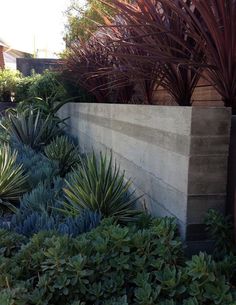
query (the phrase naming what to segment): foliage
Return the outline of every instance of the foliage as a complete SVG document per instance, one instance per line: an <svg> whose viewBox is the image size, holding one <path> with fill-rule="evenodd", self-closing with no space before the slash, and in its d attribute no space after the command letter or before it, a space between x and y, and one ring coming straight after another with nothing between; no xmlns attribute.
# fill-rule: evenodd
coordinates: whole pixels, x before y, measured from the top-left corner
<svg viewBox="0 0 236 305"><path fill-rule="evenodd" d="M99 212L104 217L112 216L122 222L128 222L134 220L139 213L135 208L135 204L138 199L134 196L134 192L130 193L129 189L132 183L131 180L125 181L124 172L120 174L120 169L115 162L114 168L113 170L112 155L108 161L107 155L103 156L100 152L100 158L97 158L93 152L92 156L88 156L83 160L81 160L81 166L72 173L67 181L67 186L64 188L65 196L68 201L64 203L65 207L65 212L71 215L79 214L82 209L87 209Z"/></svg>
<svg viewBox="0 0 236 305"><path fill-rule="evenodd" d="M144 2L138 1L129 4L125 1L114 0L111 6L114 7L119 14L119 18L115 17L107 22L108 30L105 28L104 35L114 46L114 52L116 57L126 69L126 75L128 79L132 78L136 84L142 84L144 96L149 104L153 103L153 96L155 89L154 84L161 85L171 94L177 104L184 106L191 106L191 98L196 85L199 80L204 58L202 48L201 50L202 42L197 43L189 36L186 30L186 25L178 14L162 1L159 2L150 0ZM117 71L112 72L117 74Z"/></svg>
<svg viewBox="0 0 236 305"><path fill-rule="evenodd" d="M60 83L59 79L59 75L57 72L53 72L47 70L42 73L44 74L37 75L29 88L28 94L30 98L35 97L39 97L43 99L44 100L51 99L53 98L58 101L64 100L66 96L66 92L62 84Z"/></svg>
<svg viewBox="0 0 236 305"><path fill-rule="evenodd" d="M66 41L66 45L69 46L74 42L78 40L84 41L88 40L97 29L97 24L104 24L103 15L104 13L108 14L114 14L114 10L111 9L99 1L95 0L87 0L86 5L82 7L78 1L71 1L71 2L65 13L66 17L65 34L64 40ZM111 2L113 1L108 1Z"/></svg>
<svg viewBox="0 0 236 305"><path fill-rule="evenodd" d="M59 212L63 198L63 193L62 188L65 182L60 178L54 178L49 185L48 182L40 183L30 192L25 194L21 199L19 208L15 212L9 224L2 222L0 227L4 228L23 235L29 237L41 231L54 231L63 234L67 234L72 236L76 236L82 233L87 232L96 227L100 222L100 214L86 210L82 211L78 217L65 217L65 215Z"/></svg>
<svg viewBox="0 0 236 305"><path fill-rule="evenodd" d="M0 256L0 288L3 293L12 300L12 304L53 304L57 305L66 304L75 305L110 304L148 305L158 304L167 305L233 305L233 287L229 286L223 274L219 271L217 263L209 256L201 253L185 263L183 259L182 245L175 233L176 225L173 219L164 218L153 220L149 228L127 227L122 227L109 220L104 221L100 226L88 233L80 235L74 239L69 236L59 236L50 232L42 232L33 236L26 245L22 247L10 258ZM0 249L2 244L0 239Z"/></svg>
<svg viewBox="0 0 236 305"><path fill-rule="evenodd" d="M13 232L9 232L9 230L0 229L0 240L1 242L0 255L4 257L11 257L16 254L24 243L26 242L26 238L21 235L18 234Z"/></svg>
<svg viewBox="0 0 236 305"><path fill-rule="evenodd" d="M236 50L236 33L234 29L236 28L236 2L233 0L211 0L206 3L205 1L193 0L193 3L197 12L201 17L200 22L195 18L193 12L190 10L185 9L191 19L191 23L188 17L188 25L193 34L192 36L195 41L199 41L204 38L204 50L206 58L206 62L210 65L206 71L209 79L224 100L225 106L232 107L235 111L236 107L236 56L235 58ZM186 16L183 12L179 12L182 19L186 21Z"/></svg>
<svg viewBox="0 0 236 305"><path fill-rule="evenodd" d="M105 103L108 102L113 102L112 97L114 94L119 103L129 103L133 93L133 84L124 76L125 72L121 73L120 64L120 62L117 62L116 58L111 56L114 51L112 45L108 44L106 40L95 36L86 42L77 41L71 46L65 60L65 72L72 80L76 80L78 84L96 97L97 102ZM108 71L107 74L103 72Z"/></svg>
<svg viewBox="0 0 236 305"><path fill-rule="evenodd" d="M8 122L5 117L0 115L0 145L6 143L10 142L9 141L9 136L7 132L7 128Z"/></svg>
<svg viewBox="0 0 236 305"><path fill-rule="evenodd" d="M17 201L21 195L25 193L28 189L27 180L28 176L27 178L21 165L16 164L17 154L16 150L12 151L8 145L4 145L0 147L0 204L7 204L8 201L13 202Z"/></svg>
<svg viewBox="0 0 236 305"><path fill-rule="evenodd" d="M232 220L230 216L224 216L218 212L214 210L210 209L212 210L209 210L206 216L205 222L207 226L207 231L209 235L210 238L215 242L214 249L214 254L219 260L219 258L223 258L228 254L233 251L236 255L236 248L234 242L233 224Z"/></svg>
<svg viewBox="0 0 236 305"><path fill-rule="evenodd" d="M101 21L94 19L98 30L86 42L76 41L69 45L66 67L70 73L76 77L81 86L94 93L98 101L109 100L108 96L112 93L112 88L121 90L127 83L132 96L121 101L126 103L131 101L134 88L139 88L142 92L144 103L153 103L153 96L156 86L161 86L167 89L177 103L185 106L191 105L191 99L193 92L200 77L207 78L223 98L225 105L236 109L236 64L235 60L236 46L236 40L234 28L236 27L236 2L232 0L210 0L209 3L203 0L188 1L184 0L136 1L117 0L111 1L102 0L98 1L103 8L99 14ZM82 77L79 76L79 71L82 71ZM106 3L108 8L103 9ZM111 15L108 10L114 11ZM105 26L101 27L105 22Z"/></svg>
<svg viewBox="0 0 236 305"><path fill-rule="evenodd" d="M45 154L49 159L57 161L59 165L59 171L61 176L64 177L72 168L74 166L80 162L80 158L78 148L76 148L74 144L70 141L68 137L64 136L60 136L62 137L57 137L51 141L51 143L44 148L44 149Z"/></svg>
<svg viewBox="0 0 236 305"><path fill-rule="evenodd" d="M18 142L29 146L34 149L39 149L43 146L49 143L53 138L62 133L60 126L61 121L53 118L51 115L44 116L44 115L40 110L36 111L36 110L29 109L22 112L17 111L15 112L11 112L8 114L9 124L8 132L13 139Z"/></svg>
<svg viewBox="0 0 236 305"><path fill-rule="evenodd" d="M21 79L22 76L21 75L18 71L14 71L5 69L1 69L0 72L0 102L10 102L12 96L15 91L18 84Z"/></svg>
<svg viewBox="0 0 236 305"><path fill-rule="evenodd" d="M49 184L53 181L54 177L58 174L59 170L57 164L47 158L41 153L35 151L28 146L24 145L20 143L12 143L12 146L18 151L17 158L17 163L23 164L24 169L28 176L28 182L31 187L32 188L36 187L40 182L45 182Z"/></svg>
<svg viewBox="0 0 236 305"><path fill-rule="evenodd" d="M213 255L215 259L219 262L219 268L226 274L228 279L230 279L231 283L235 285L236 283L236 248L235 244L233 227L233 223L232 219L230 215L225 216L215 210L210 209L208 212L205 219L206 227L209 237L214 243L214 248Z"/></svg>
<svg viewBox="0 0 236 305"><path fill-rule="evenodd" d="M29 94L29 90L30 88L40 75L33 73L32 75L25 77L20 78L15 89L15 99L18 103L19 102L26 100L30 97Z"/></svg>
<svg viewBox="0 0 236 305"><path fill-rule="evenodd" d="M59 77L60 81L63 85L68 95L69 96L74 99L72 100L75 102L79 102L84 103L82 102L91 103L95 103L96 101L95 96L87 91L87 90L79 85L77 79L70 74L69 71L63 70Z"/></svg>
<svg viewBox="0 0 236 305"><path fill-rule="evenodd" d="M25 217L13 217L11 224L9 229L14 232L21 234L27 237L29 237L39 232L44 231L49 231L58 232L58 234L67 235L75 237L81 234L89 231L94 228L98 226L100 222L100 215L95 212L86 211L84 210L79 216L75 217L68 217L62 218L54 216L49 216L49 214L44 213L34 212Z"/></svg>

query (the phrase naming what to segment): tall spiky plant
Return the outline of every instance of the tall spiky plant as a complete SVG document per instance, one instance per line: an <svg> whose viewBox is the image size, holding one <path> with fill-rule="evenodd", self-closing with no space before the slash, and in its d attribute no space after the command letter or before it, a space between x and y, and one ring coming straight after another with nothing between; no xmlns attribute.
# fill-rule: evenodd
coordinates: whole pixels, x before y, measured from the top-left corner
<svg viewBox="0 0 236 305"><path fill-rule="evenodd" d="M0 209L2 204L9 202L7 201L13 202L18 200L20 196L24 194L28 190L27 177L24 172L22 165L16 164L17 155L17 151L12 151L8 145L3 145L0 149Z"/></svg>
<svg viewBox="0 0 236 305"><path fill-rule="evenodd" d="M196 85L199 80L203 65L204 55L202 51L202 41L195 41L188 34L186 24L175 11L170 9L166 2L149 0L141 1L137 0L133 4L129 4L125 1L121 0L114 0L112 6L116 8L118 13L122 15L123 23L116 24L115 20L109 25L112 29L116 28L120 32L126 32L118 42L121 46L116 55L121 61L125 61L128 66L132 65L133 69L128 70L127 73L138 76L146 69L146 75L142 74L143 80L152 81L162 85L166 89L167 89L177 103L184 106L191 105L191 98ZM149 73L156 67L155 73Z"/></svg>
<svg viewBox="0 0 236 305"><path fill-rule="evenodd" d="M113 46L107 44L107 41L102 37L102 33L96 35L98 36L93 36L86 42L77 41L70 46L65 62L65 69L67 70L67 74L76 80L76 82L95 96L98 102L109 102L109 99L112 92L111 83L115 84L118 81L114 78L115 72L112 78L109 74L101 73L98 74L98 71L102 71L106 69L115 69L116 63L114 62L115 58L110 55L112 52L111 47ZM122 103L128 102L130 98L130 90L132 93L132 86L128 81L121 86L113 87L113 91L116 90L115 94L120 98Z"/></svg>
<svg viewBox="0 0 236 305"><path fill-rule="evenodd" d="M189 1L183 0L177 0L173 1L169 0L158 0L158 2L167 7L173 12L179 16L185 29L186 35L188 35L194 43L200 47L203 53L204 61L205 74L222 97L225 106L232 107L234 112L236 112L236 30L236 0L193 0ZM166 34L170 37L175 33L172 31ZM184 48L188 48L186 44L183 44ZM191 61L187 60L187 64L191 63ZM150 0L144 0L145 3Z"/></svg>

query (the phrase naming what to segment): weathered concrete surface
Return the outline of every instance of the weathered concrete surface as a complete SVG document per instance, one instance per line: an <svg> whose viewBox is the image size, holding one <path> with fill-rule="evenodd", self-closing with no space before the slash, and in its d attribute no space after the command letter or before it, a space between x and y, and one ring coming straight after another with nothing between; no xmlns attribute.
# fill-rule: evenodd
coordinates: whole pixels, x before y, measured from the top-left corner
<svg viewBox="0 0 236 305"><path fill-rule="evenodd" d="M224 213L225 207L227 167L231 110L224 108L179 107L106 104L75 104L71 103L64 106L60 111L60 117L70 117L69 124L70 128L69 132L79 139L79 144L83 152L112 149L115 158L126 172L127 177L132 177L138 193L145 193L143 205L154 215L159 216L169 215L178 218L180 230L183 238L192 241L204 238L204 228L203 223L205 214L209 208L216 208Z"/></svg>

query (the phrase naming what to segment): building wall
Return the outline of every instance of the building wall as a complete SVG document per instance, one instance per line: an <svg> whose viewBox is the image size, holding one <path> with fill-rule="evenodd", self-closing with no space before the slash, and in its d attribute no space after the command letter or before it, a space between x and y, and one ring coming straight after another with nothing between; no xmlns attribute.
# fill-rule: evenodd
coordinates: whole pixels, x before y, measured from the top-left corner
<svg viewBox="0 0 236 305"><path fill-rule="evenodd" d="M3 46L0 45L0 69L4 69L5 67L4 61L3 50Z"/></svg>
<svg viewBox="0 0 236 305"><path fill-rule="evenodd" d="M17 58L17 68L24 76L28 76L31 75L33 69L36 73L40 74L43 73L44 70L54 70L58 69L60 60L56 59L36 58Z"/></svg>
<svg viewBox="0 0 236 305"><path fill-rule="evenodd" d="M145 194L140 204L152 214L158 216L173 216L177 218L181 232L182 237L189 241L201 240L205 238L203 222L206 211L210 208L215 208L223 212L225 208L228 150L231 113L229 109L218 107L181 107L105 104L79 104L71 103L64 106L59 113L61 117L69 117L69 132L77 138L82 151L90 152L93 148L96 152L112 150L116 160L126 172L127 178L132 177L138 195Z"/></svg>

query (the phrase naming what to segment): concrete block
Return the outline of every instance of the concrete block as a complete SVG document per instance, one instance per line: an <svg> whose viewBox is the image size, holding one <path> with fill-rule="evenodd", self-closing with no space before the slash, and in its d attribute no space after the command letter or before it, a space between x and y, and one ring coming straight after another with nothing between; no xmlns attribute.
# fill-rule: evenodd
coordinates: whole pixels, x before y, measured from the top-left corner
<svg viewBox="0 0 236 305"><path fill-rule="evenodd" d="M112 149L114 157L126 173L127 178L131 177L134 181L134 186L139 194L144 194L140 207L145 206L154 216L174 216L178 221L182 238L194 242L205 237L204 218L209 207L224 212L225 206L227 167L231 110L223 107L185 107L105 104L76 104L71 103L64 106L59 113L61 117L71 117L69 121L69 132L78 138L79 144L83 152L88 152L92 150L105 152Z"/></svg>

